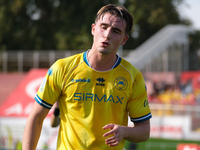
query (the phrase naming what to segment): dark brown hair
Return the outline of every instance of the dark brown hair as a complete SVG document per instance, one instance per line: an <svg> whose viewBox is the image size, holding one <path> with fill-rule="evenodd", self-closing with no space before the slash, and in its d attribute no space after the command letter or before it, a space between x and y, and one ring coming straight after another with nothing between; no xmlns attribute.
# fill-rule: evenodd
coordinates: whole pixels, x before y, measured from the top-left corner
<svg viewBox="0 0 200 150"><path fill-rule="evenodd" d="M112 5L114 4L109 4L105 6L100 9L97 13L96 20L95 18L95 23L102 17L107 13L109 13L116 16L121 18L122 19L126 21L126 34L130 33L131 30L133 25L133 18L131 14L130 14L126 8L120 6Z"/></svg>

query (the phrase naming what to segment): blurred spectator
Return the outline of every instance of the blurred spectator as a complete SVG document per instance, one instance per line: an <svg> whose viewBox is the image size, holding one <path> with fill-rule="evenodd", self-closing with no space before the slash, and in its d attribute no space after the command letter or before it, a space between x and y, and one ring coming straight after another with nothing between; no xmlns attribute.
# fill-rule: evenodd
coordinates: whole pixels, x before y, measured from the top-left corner
<svg viewBox="0 0 200 150"><path fill-rule="evenodd" d="M154 103L173 104L191 105L200 104L200 89L193 89L192 79L184 80L182 81L178 79L177 80L175 84L171 85L161 81L155 80L153 82L153 92L149 95L148 96L149 102Z"/></svg>
<svg viewBox="0 0 200 150"><path fill-rule="evenodd" d="M154 91L156 95L161 94L159 93L163 92L164 88L165 85L163 85L165 84L160 81L158 81L154 80L153 85Z"/></svg>

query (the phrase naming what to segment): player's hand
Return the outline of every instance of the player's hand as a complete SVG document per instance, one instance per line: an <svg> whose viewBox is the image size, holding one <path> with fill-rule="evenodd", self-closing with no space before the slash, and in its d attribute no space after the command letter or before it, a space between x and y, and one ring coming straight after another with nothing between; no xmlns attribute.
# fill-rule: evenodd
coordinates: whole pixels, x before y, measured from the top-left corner
<svg viewBox="0 0 200 150"><path fill-rule="evenodd" d="M114 124L110 124L106 125L102 128L105 129L109 129L111 130L107 132L102 136L105 137L106 137L110 135L114 135L113 136L106 139L105 142L107 144L110 146L117 146L119 143L124 137L124 130L123 126L118 125Z"/></svg>

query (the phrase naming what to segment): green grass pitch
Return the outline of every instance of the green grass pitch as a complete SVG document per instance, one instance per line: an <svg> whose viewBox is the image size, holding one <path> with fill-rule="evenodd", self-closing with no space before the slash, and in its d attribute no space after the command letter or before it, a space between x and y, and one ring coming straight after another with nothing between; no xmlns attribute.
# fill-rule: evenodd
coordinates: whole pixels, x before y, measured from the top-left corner
<svg viewBox="0 0 200 150"><path fill-rule="evenodd" d="M136 149L134 150L177 150L176 148L178 144L183 143L189 143L198 144L200 147L200 141L196 141L182 140L174 140L164 139L160 139L150 138L148 141L144 142L143 142L136 144ZM127 141L125 143L124 150L133 150L129 148L131 143Z"/></svg>

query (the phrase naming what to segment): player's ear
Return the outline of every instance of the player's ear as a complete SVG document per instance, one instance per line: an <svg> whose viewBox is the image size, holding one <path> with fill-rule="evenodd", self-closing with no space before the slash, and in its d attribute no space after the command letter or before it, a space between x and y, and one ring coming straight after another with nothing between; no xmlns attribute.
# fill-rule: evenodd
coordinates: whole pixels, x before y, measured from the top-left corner
<svg viewBox="0 0 200 150"><path fill-rule="evenodd" d="M91 30L91 34L94 35L95 27L96 26L94 22L91 26L92 27Z"/></svg>
<svg viewBox="0 0 200 150"><path fill-rule="evenodd" d="M124 45L129 38L129 35L125 35L125 38L124 36L122 43L121 41L121 45Z"/></svg>

